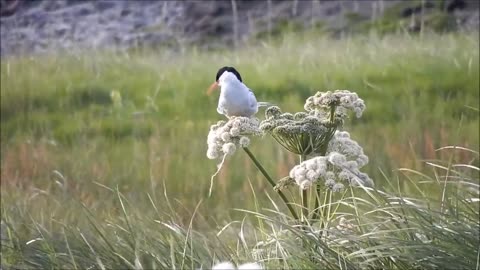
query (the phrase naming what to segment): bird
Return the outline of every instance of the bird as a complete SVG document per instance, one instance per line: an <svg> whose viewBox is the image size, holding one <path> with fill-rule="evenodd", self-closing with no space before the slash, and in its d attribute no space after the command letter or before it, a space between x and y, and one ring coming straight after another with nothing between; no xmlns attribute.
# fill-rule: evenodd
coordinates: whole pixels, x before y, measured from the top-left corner
<svg viewBox="0 0 480 270"><path fill-rule="evenodd" d="M262 102L258 102L253 92L243 83L241 75L234 67L224 66L218 70L214 83L208 88L207 94L210 95L216 88L220 87L220 95L217 109L217 113L225 115L228 119L237 116L246 117L250 117L256 114L260 106L264 106L268 103Z"/></svg>

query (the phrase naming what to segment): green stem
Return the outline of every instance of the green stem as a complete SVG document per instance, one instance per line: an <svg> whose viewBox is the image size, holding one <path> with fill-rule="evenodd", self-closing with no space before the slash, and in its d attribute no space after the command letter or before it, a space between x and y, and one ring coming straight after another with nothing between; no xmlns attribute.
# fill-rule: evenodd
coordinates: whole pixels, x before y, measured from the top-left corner
<svg viewBox="0 0 480 270"><path fill-rule="evenodd" d="M353 191L353 189L350 185L350 189L351 199L352 197L355 213L355 218L357 222L357 225L359 229L362 234L364 233L361 225L360 220L358 209L356 202L356 198Z"/></svg>
<svg viewBox="0 0 480 270"><path fill-rule="evenodd" d="M330 190L328 192L329 199L328 197L328 206L326 222L325 222L327 226L329 224L331 217L331 212L332 200L333 192L334 191Z"/></svg>
<svg viewBox="0 0 480 270"><path fill-rule="evenodd" d="M275 187L275 183L263 167L258 161L253 154L247 147L243 147L243 149L254 163L256 166L264 176L271 185L273 187ZM281 190L277 190L277 192L289 210L292 216L297 220L299 219L298 215L296 213L288 200Z"/></svg>
<svg viewBox="0 0 480 270"><path fill-rule="evenodd" d="M318 183L316 186L316 193L314 207L314 212L312 218L314 220L320 219L319 218L319 211L320 213L319 205L320 207L319 202L321 194L321 187Z"/></svg>
<svg viewBox="0 0 480 270"><path fill-rule="evenodd" d="M320 205L319 201L321 197L321 187L320 185L316 185L316 193L314 207L314 212L312 217L313 221L320 218ZM335 114L336 108L335 104L330 107L330 115L329 120L332 125L334 124ZM328 143L329 142L325 142L325 143L320 150L320 154L321 156L325 156L327 151ZM321 226L323 226L322 222L321 221Z"/></svg>
<svg viewBox="0 0 480 270"><path fill-rule="evenodd" d="M302 208L302 221L307 223L309 211L308 202L308 195L307 190L300 188L301 190ZM302 163L306 158L304 154L300 155L300 163Z"/></svg>
<svg viewBox="0 0 480 270"><path fill-rule="evenodd" d="M331 124L335 123L334 122L335 113L336 107L334 104L332 107L331 105L330 112L330 119L329 119Z"/></svg>
<svg viewBox="0 0 480 270"><path fill-rule="evenodd" d="M321 195L321 186L317 184L316 187L316 193L314 207L313 219L319 219L320 215L320 207L319 202ZM320 150L320 154L321 156L325 156L327 151L328 143L326 143ZM332 113L331 114L332 116Z"/></svg>
<svg viewBox="0 0 480 270"><path fill-rule="evenodd" d="M303 188L301 193L302 201L302 221L305 222L308 220L308 215L309 211L308 206L308 197L307 190L303 190Z"/></svg>

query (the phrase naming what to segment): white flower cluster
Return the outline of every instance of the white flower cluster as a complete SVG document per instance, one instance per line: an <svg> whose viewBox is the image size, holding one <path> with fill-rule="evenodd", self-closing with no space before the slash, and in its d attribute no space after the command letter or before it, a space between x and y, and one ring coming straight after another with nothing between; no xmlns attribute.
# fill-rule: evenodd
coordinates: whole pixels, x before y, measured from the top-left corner
<svg viewBox="0 0 480 270"><path fill-rule="evenodd" d="M365 166L369 162L368 156L364 155L363 149L358 143L350 138L350 134L345 131L336 131L333 137L330 141L328 147L328 152L337 152L345 155L347 159L352 160L358 163L358 168Z"/></svg>
<svg viewBox="0 0 480 270"><path fill-rule="evenodd" d="M336 192L341 191L344 187L343 182L353 186L373 186L373 182L366 173L361 173L359 169L368 163L368 157L363 153L363 149L356 142L352 140L347 132L341 132L337 131L329 144L327 156L320 156L307 160L292 168L289 175L302 189L308 189L322 178L326 187Z"/></svg>
<svg viewBox="0 0 480 270"><path fill-rule="evenodd" d="M363 100L359 98L355 92L351 92L347 90L337 90L333 92L329 91L325 92L318 92L313 96L309 97L306 101L304 108L308 111L316 111L319 113L323 114L328 111L330 107L335 106L336 108L336 114L342 116L346 116L346 110L351 110L355 112L357 118L361 117L363 112L366 107Z"/></svg>
<svg viewBox="0 0 480 270"><path fill-rule="evenodd" d="M262 266L256 263L246 263L238 266L238 268L236 268L234 264L230 262L220 262L212 267L212 270L257 270L262 270L263 268Z"/></svg>
<svg viewBox="0 0 480 270"><path fill-rule="evenodd" d="M257 135L261 133L259 129L259 121L257 118L239 117L232 117L228 122L224 121L220 121L216 124L211 126L207 141L208 146L207 153L207 157L210 159L215 159L222 156L234 154L238 146L242 147L246 147L250 144L250 140L246 135Z"/></svg>

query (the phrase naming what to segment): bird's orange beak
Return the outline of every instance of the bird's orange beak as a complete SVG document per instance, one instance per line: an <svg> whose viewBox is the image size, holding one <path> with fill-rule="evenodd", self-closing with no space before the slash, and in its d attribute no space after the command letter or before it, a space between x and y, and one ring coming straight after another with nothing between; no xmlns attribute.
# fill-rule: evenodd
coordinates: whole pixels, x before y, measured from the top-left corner
<svg viewBox="0 0 480 270"><path fill-rule="evenodd" d="M219 86L218 82L214 82L208 89L206 93L207 95L211 95L214 90Z"/></svg>

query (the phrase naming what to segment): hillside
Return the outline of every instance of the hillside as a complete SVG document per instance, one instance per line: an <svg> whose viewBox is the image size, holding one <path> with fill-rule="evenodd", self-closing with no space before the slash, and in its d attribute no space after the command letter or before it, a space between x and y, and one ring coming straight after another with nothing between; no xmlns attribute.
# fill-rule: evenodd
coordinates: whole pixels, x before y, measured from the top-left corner
<svg viewBox="0 0 480 270"><path fill-rule="evenodd" d="M351 33L363 33L373 30L378 33L399 32L419 32L422 28L439 32L479 30L479 1L459 0L429 1L396 0L386 1L381 0L353 1L236 1L121 1L105 0L95 1L61 0L49 1L2 0L0 23L1 31L1 55L8 55L19 53L40 53L60 51L72 51L109 48L168 47L176 50L192 45L208 48L220 48L233 45L239 45L254 40L274 37L288 31L311 30L335 36L339 36Z"/></svg>

